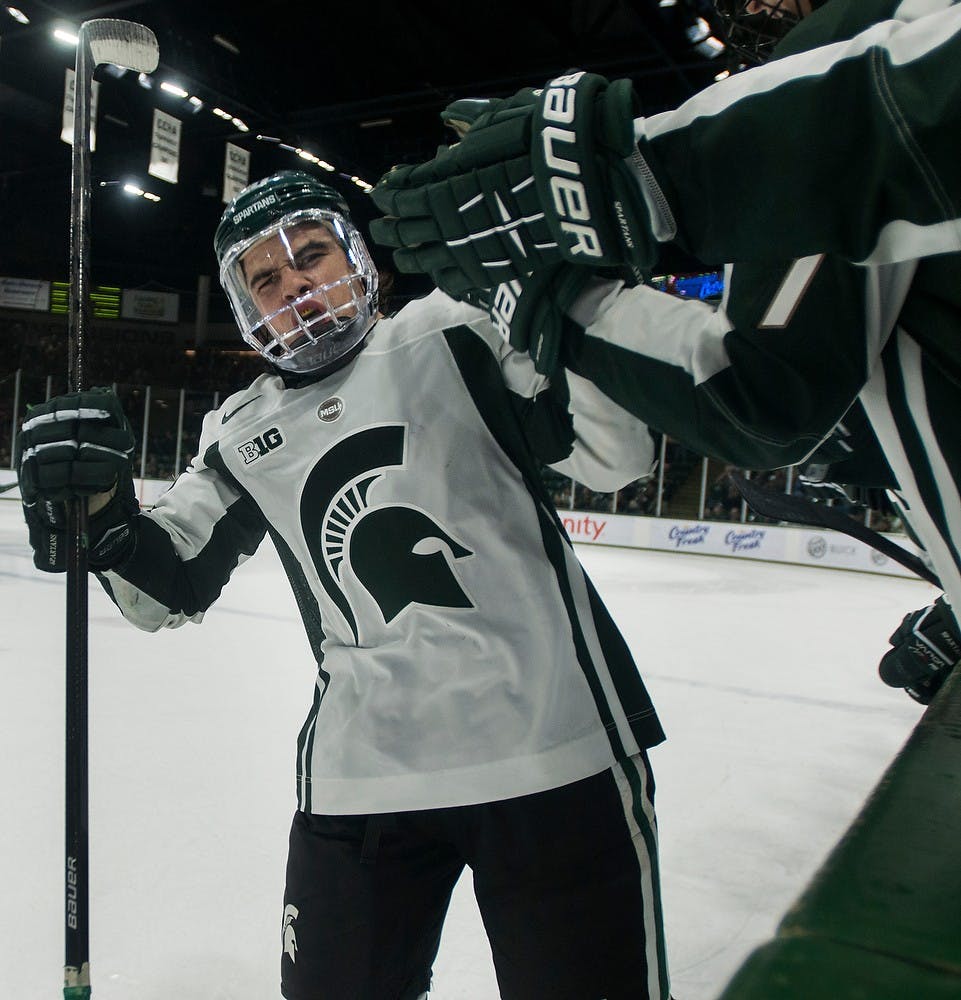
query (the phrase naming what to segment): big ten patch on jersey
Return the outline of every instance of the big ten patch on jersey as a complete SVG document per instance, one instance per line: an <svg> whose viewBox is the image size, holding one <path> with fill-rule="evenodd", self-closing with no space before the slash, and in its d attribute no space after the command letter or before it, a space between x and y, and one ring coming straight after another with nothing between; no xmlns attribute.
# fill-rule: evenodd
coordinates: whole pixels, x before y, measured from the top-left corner
<svg viewBox="0 0 961 1000"><path fill-rule="evenodd" d="M276 426L271 427L238 445L237 450L245 465L249 465L269 454L283 447L286 443L284 435L280 428Z"/></svg>

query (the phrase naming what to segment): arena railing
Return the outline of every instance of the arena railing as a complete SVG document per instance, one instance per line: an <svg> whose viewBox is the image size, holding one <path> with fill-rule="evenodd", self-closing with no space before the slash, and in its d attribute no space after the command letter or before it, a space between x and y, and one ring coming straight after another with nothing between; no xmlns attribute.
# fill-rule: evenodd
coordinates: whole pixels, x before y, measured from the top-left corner
<svg viewBox="0 0 961 1000"><path fill-rule="evenodd" d="M612 493L599 493L545 467L542 475L558 509L743 523L757 521L725 474L733 468L717 460L699 456L664 435L657 435L657 461L653 474ZM171 481L186 468L197 449L203 415L216 407L230 391L168 387L142 383L113 383L139 442L133 470L141 479ZM64 389L64 376L30 374L19 369L0 379L0 469L14 469L15 437L28 405L46 400ZM882 531L899 531L901 522L880 491L874 491L867 501L846 512L862 517L866 525ZM790 468L764 474L764 487L789 493L798 489L798 470Z"/></svg>

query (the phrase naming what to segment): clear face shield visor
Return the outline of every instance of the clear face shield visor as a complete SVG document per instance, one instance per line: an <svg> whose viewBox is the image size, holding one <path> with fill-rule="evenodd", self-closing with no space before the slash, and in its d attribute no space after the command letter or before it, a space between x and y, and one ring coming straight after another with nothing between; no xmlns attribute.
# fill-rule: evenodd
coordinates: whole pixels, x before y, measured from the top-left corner
<svg viewBox="0 0 961 1000"><path fill-rule="evenodd" d="M230 248L221 266L221 280L244 339L279 369L301 372L315 371L337 361L365 337L377 313L377 270L357 229L340 214L325 209L306 209L292 213L250 239Z"/></svg>

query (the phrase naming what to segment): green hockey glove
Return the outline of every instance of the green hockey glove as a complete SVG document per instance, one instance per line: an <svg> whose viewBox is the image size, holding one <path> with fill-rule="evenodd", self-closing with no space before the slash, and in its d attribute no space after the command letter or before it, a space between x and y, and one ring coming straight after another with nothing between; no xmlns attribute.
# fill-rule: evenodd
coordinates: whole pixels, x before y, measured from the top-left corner
<svg viewBox="0 0 961 1000"><path fill-rule="evenodd" d="M117 396L106 388L92 390L60 396L29 408L17 440L18 456L18 474L21 496L25 503L32 503L39 499L62 501L75 496L89 496L110 491L123 477L130 475L130 458L136 443Z"/></svg>
<svg viewBox="0 0 961 1000"><path fill-rule="evenodd" d="M88 518L87 553L89 569L96 570L115 568L127 560L134 550L136 543L135 519L141 511L135 495L132 480L128 475L107 502ZM46 499L39 499L32 503L24 503L23 508L35 567L45 572L61 573L66 571L67 547L67 515L65 502Z"/></svg>
<svg viewBox="0 0 961 1000"><path fill-rule="evenodd" d="M581 335L581 328L570 319L568 313L578 297L595 275L592 269L562 262L539 270L524 278L500 285L489 293L488 312L503 337L518 351L528 353L539 373L551 376L564 364L564 353L571 340Z"/></svg>
<svg viewBox="0 0 961 1000"><path fill-rule="evenodd" d="M629 80L610 82L599 75L580 72L557 77L540 92L527 91L472 118L472 108L458 101L444 114L453 128L468 126L463 139L423 165L398 167L383 177L371 196L386 217L371 224L371 234L376 241L395 248L394 260L400 272L429 274L438 286L459 299L468 289L494 287L560 261L603 267L627 266L637 278L656 260L658 243L673 236L673 223L664 199L647 195L658 208L654 227L636 172L646 170L635 146L633 124L637 100ZM647 170L645 190L658 192Z"/></svg>
<svg viewBox="0 0 961 1000"><path fill-rule="evenodd" d="M541 91L530 88L523 88L507 99L492 98L486 99L460 99L453 102L440 113L441 121L455 132L459 140L463 140L469 130L483 117L487 116L514 108L533 107L537 102Z"/></svg>
<svg viewBox="0 0 961 1000"><path fill-rule="evenodd" d="M47 402L29 407L17 441L18 479L35 565L46 572L64 572L66 564L66 500L80 496L91 497L91 512L88 523L88 562L93 569L108 568L125 559L134 537L129 524L140 509L134 494L130 458L136 443L117 396L105 388L55 397Z"/></svg>

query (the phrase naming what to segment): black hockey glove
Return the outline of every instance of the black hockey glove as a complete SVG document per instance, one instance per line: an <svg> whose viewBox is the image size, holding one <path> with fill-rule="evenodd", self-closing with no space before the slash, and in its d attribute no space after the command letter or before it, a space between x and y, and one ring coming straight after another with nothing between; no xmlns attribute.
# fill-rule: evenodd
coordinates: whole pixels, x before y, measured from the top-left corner
<svg viewBox="0 0 961 1000"><path fill-rule="evenodd" d="M958 633L958 627L950 610L941 597L933 605L906 615L901 624L889 640L893 647L883 657L879 666L880 677L888 686L904 688L911 697L922 704L929 704L951 671L961 659L961 638Z"/></svg>
<svg viewBox="0 0 961 1000"><path fill-rule="evenodd" d="M133 553L136 543L135 519L140 513L132 479L127 477L107 503L88 518L88 567L96 571L115 568L125 562ZM65 502L41 499L32 504L24 503L23 507L35 566L44 572L61 573L66 571L67 541L67 515Z"/></svg>
<svg viewBox="0 0 961 1000"><path fill-rule="evenodd" d="M463 140L422 165L397 167L382 178L371 197L387 217L370 225L374 240L395 248L394 259L400 272L429 274L437 286L459 299L473 289L493 288L563 260L589 266L628 267L637 279L656 260L658 243L675 235L669 209L635 147L633 124L638 102L629 79L610 82L599 75L579 72L557 77L541 91L525 91L473 120L458 101L444 115L453 128L460 118L467 127ZM656 192L651 200L659 206L654 224L640 186L639 173L646 177L645 189Z"/></svg>
<svg viewBox="0 0 961 1000"><path fill-rule="evenodd" d="M133 435L116 395L105 388L60 396L29 408L17 440L17 462L20 491L36 567L49 572L66 571L66 500L80 496L93 497L88 526L88 562L92 569L110 568L127 558L135 537L130 524L139 511L133 487L130 459L135 445Z"/></svg>

